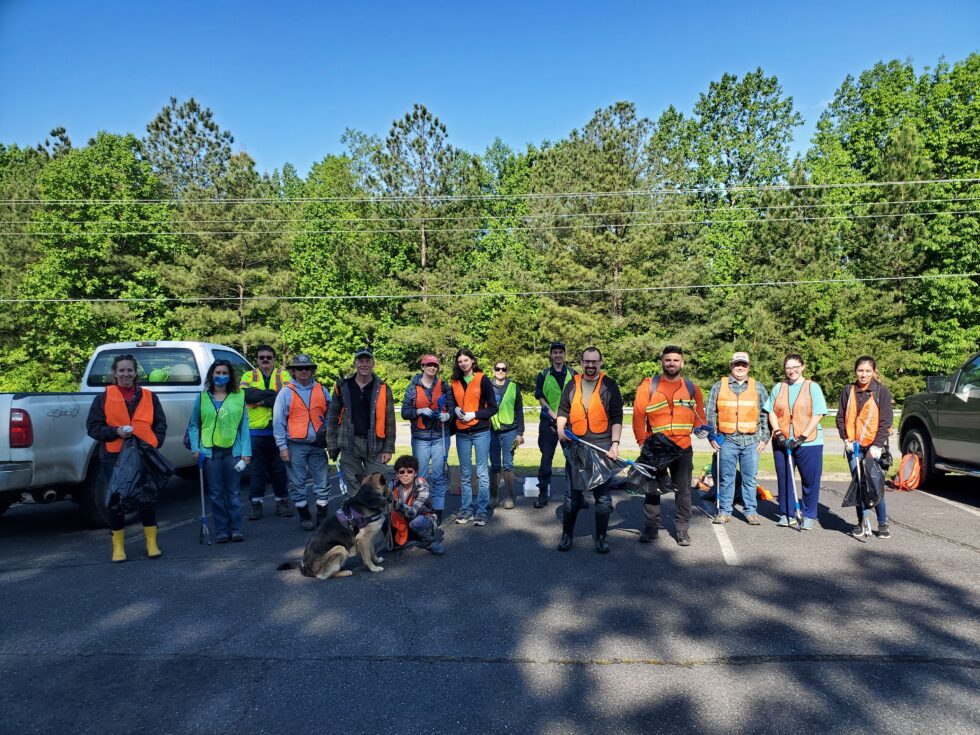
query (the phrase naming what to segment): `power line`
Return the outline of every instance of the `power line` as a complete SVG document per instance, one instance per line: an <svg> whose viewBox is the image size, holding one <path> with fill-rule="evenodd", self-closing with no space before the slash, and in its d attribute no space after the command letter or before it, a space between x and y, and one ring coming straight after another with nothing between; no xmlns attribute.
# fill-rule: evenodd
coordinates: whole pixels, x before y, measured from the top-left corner
<svg viewBox="0 0 980 735"><path fill-rule="evenodd" d="M249 301L339 301L445 299L478 298L501 298L618 293L634 293L706 289L774 287L834 284L849 285L860 283L950 279L955 278L980 278L980 272L968 273L928 274L841 279L826 279L778 281L741 282L726 284L666 285L662 286L523 291L517 292L424 293L398 294L348 294L305 296L206 296L194 297L74 298L0 299L0 303L146 303Z"/></svg>
<svg viewBox="0 0 980 735"><path fill-rule="evenodd" d="M274 203L279 204L292 202L301 203L329 202L348 203L397 202L434 202L493 201L513 199L531 199L602 198L628 196L637 197L722 194L749 192L769 192L856 188L874 188L892 186L911 186L941 184L970 184L980 182L980 178L950 178L876 182L872 181L816 184L783 184L689 187L659 188L597 192L550 192L510 194L435 195L431 196L401 195L318 197L256 197L196 199L171 198L119 199L7 199L2 202L13 205L24 204L52 205L57 204L205 204Z"/></svg>
<svg viewBox="0 0 980 735"><path fill-rule="evenodd" d="M980 214L979 210L951 210L923 212L901 212L855 215L834 215L818 217L805 216L772 218L730 219L707 217L695 220L618 223L585 223L562 225L505 226L506 231L513 232L564 231L580 228L605 229L617 227L638 228L702 225L763 224L793 222L847 221L911 216L920 217L947 215ZM345 235L415 234L419 231L415 228L363 229L329 229L295 230L284 229L274 230L204 230L168 231L158 230L136 231L83 231L75 232L41 231L37 232L23 231L0 232L0 237L25 236L29 237L54 236L69 238L95 237L168 236L226 236L249 235L253 236L274 235ZM441 234L482 232L489 230L487 226L444 228L433 231Z"/></svg>

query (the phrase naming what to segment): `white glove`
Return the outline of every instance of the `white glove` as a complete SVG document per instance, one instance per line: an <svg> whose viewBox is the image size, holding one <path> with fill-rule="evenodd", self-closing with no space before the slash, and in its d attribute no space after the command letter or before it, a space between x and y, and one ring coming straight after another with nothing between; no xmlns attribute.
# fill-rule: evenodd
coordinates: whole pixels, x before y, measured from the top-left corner
<svg viewBox="0 0 980 735"><path fill-rule="evenodd" d="M463 420L465 415L463 411L458 405L455 409L455 414L458 419Z"/></svg>
<svg viewBox="0 0 980 735"><path fill-rule="evenodd" d="M869 454L873 459L877 460L881 458L883 452L882 448L876 446L872 446L869 450Z"/></svg>
<svg viewBox="0 0 980 735"><path fill-rule="evenodd" d="M854 450L853 443L851 442L845 442L845 450L847 455L849 456L853 454Z"/></svg>
<svg viewBox="0 0 980 735"><path fill-rule="evenodd" d="M462 420L465 422L469 422L474 420L476 416L475 417L475 412L467 412L463 415Z"/></svg>
<svg viewBox="0 0 980 735"><path fill-rule="evenodd" d="M447 412L441 412L438 416L440 422L444 423L449 421L451 415Z"/></svg>
<svg viewBox="0 0 980 735"><path fill-rule="evenodd" d="M433 415L432 409L428 407L425 407L417 409L417 413L419 416L430 417Z"/></svg>

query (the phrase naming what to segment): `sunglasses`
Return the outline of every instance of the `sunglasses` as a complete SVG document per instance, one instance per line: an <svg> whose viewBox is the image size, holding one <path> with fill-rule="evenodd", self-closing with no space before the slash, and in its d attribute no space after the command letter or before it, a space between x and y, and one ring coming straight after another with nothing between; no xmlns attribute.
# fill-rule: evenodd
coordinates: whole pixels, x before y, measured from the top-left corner
<svg viewBox="0 0 980 735"><path fill-rule="evenodd" d="M293 370L299 372L304 372L311 371L314 369L310 367L294 367Z"/></svg>
<svg viewBox="0 0 980 735"><path fill-rule="evenodd" d="M406 468L402 468L397 471L397 474L415 474L415 470L414 469Z"/></svg>
<svg viewBox="0 0 980 735"><path fill-rule="evenodd" d="M270 361L274 360L274 356L259 356L257 359L260 361Z"/></svg>
<svg viewBox="0 0 980 735"><path fill-rule="evenodd" d="M422 365L423 368L435 367L438 368L440 364L436 363L427 363Z"/></svg>
<svg viewBox="0 0 980 735"><path fill-rule="evenodd" d="M508 372L508 367L496 366L494 368L495 371L504 372Z"/></svg>

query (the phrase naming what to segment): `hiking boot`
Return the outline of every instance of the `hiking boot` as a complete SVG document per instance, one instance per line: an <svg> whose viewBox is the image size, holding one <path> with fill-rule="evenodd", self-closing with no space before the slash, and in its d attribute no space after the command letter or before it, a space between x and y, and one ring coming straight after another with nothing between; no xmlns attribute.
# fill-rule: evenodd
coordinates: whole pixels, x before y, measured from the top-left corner
<svg viewBox="0 0 980 735"><path fill-rule="evenodd" d="M641 534L639 538L639 543L651 543L657 539L659 532L659 528L645 528Z"/></svg>
<svg viewBox="0 0 980 735"><path fill-rule="evenodd" d="M474 516L473 512L467 509L464 509L459 512L455 520L456 524L465 524L473 520Z"/></svg>
<svg viewBox="0 0 980 735"><path fill-rule="evenodd" d="M297 506L296 511L300 518L300 525L302 530L306 531L310 531L314 530L314 523L308 506L304 505L302 506Z"/></svg>
<svg viewBox="0 0 980 735"><path fill-rule="evenodd" d="M761 520L757 514L749 514L746 517L747 524L753 526L757 526L761 525Z"/></svg>
<svg viewBox="0 0 980 735"><path fill-rule="evenodd" d="M539 491L539 496L534 502L533 507L538 509L543 508L547 505L548 499L547 490L542 490L544 491Z"/></svg>
<svg viewBox="0 0 980 735"><path fill-rule="evenodd" d="M677 544L680 546L691 546L691 540L687 531L677 531L676 536Z"/></svg>
<svg viewBox="0 0 980 735"><path fill-rule="evenodd" d="M254 501L250 503L250 512L247 520L260 520L263 516L263 502L254 502Z"/></svg>
<svg viewBox="0 0 980 735"><path fill-rule="evenodd" d="M474 526L487 526L488 517L487 513L481 512L477 512L474 517Z"/></svg>
<svg viewBox="0 0 980 735"><path fill-rule="evenodd" d="M784 515L780 515L777 520L776 525L778 527L787 527L790 525L788 517Z"/></svg>
<svg viewBox="0 0 980 735"><path fill-rule="evenodd" d="M499 486L500 482L500 471L490 471L490 477L489 488L490 492L489 509L492 510L498 506L499 502L499 494L500 490Z"/></svg>
<svg viewBox="0 0 980 735"><path fill-rule="evenodd" d="M813 530L814 524L814 519L810 518L804 518L802 526L802 530Z"/></svg>
<svg viewBox="0 0 980 735"><path fill-rule="evenodd" d="M502 506L503 509L513 509L515 506L514 481L515 483L513 470L507 470L502 473L503 483L503 490L504 500Z"/></svg>
<svg viewBox="0 0 980 735"><path fill-rule="evenodd" d="M877 531L877 537L880 539L885 539L892 538L887 524L879 524Z"/></svg>
<svg viewBox="0 0 980 735"><path fill-rule="evenodd" d="M714 516L712 520L712 524L725 524L731 522L731 516L727 514L719 513Z"/></svg>
<svg viewBox="0 0 980 735"><path fill-rule="evenodd" d="M864 537L864 525L858 525L853 527L850 533L854 537L859 539Z"/></svg>
<svg viewBox="0 0 980 735"><path fill-rule="evenodd" d="M288 499L284 500L276 500L275 505L275 515L282 517L293 517L294 513Z"/></svg>

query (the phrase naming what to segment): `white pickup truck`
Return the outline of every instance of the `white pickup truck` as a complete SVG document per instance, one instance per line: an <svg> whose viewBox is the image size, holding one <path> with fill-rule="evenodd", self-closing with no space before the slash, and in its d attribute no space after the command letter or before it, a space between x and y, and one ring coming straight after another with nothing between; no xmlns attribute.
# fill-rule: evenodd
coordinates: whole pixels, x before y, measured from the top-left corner
<svg viewBox="0 0 980 735"><path fill-rule="evenodd" d="M195 398L202 389L206 371L215 359L228 359L239 374L253 368L236 350L219 344L184 341L143 341L101 345L89 361L78 393L0 393L0 515L16 502L25 501L48 503L69 497L76 503L87 520L97 526L108 525L104 503L105 481L99 469L97 445L87 434L86 421L92 401L111 380L111 363L118 354L133 354L139 366L139 382L157 394L167 419L168 430L162 451L177 467L190 467L195 463L182 442Z"/></svg>

